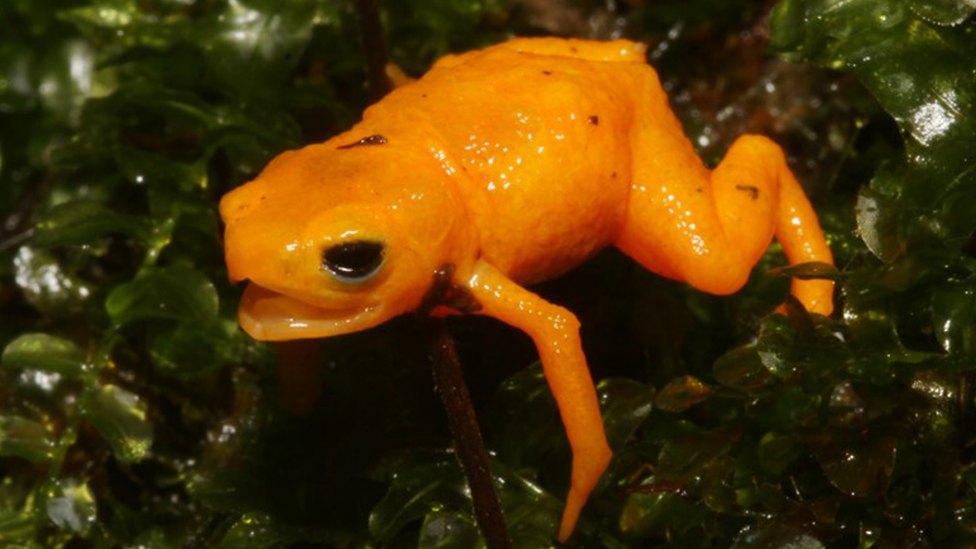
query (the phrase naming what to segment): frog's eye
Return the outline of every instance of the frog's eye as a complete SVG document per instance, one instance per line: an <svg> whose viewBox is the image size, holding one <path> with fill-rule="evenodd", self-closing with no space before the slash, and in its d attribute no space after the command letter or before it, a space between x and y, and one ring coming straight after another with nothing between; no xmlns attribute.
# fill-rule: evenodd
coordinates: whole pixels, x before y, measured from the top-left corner
<svg viewBox="0 0 976 549"><path fill-rule="evenodd" d="M378 272L384 261L384 247L382 243L373 241L358 240L341 243L325 250L322 257L322 268L330 273L341 282L353 284L366 282Z"/></svg>

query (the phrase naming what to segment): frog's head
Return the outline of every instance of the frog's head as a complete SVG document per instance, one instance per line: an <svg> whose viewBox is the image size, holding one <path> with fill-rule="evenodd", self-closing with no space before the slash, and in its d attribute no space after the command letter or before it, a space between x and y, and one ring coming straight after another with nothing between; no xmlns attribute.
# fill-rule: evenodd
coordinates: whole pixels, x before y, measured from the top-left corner
<svg viewBox="0 0 976 549"><path fill-rule="evenodd" d="M369 143L354 147L337 147L336 140L280 155L254 180L223 196L219 209L225 224L225 254L231 280L250 280L239 309L241 326L258 340L284 340L330 336L364 329L416 308L431 285L433 273L444 263L452 262L461 245L457 218L464 215L444 166L428 150L391 143Z"/></svg>

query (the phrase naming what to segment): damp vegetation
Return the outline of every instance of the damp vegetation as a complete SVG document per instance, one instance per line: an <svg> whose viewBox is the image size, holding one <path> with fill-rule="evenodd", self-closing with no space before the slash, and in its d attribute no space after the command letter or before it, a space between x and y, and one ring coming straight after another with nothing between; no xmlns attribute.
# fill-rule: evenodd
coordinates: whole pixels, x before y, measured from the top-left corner
<svg viewBox="0 0 976 549"><path fill-rule="evenodd" d="M3 0L0 20L0 548L425 548L484 548L433 383L423 329L413 317L319 343L308 413L295 414L275 373L276 349L245 337L234 316L242 288L230 285L222 259L217 201L222 194L252 177L276 154L347 130L367 105L368 68L351 3L335 0ZM958 548L976 545L976 298L976 4L938 0L783 0L779 4L725 0L651 1L385 0L379 2L389 59L415 77L442 54L492 44L513 34L643 39L690 137L711 165L742 132L764 133L783 144L819 212L838 264L788 267L774 245L739 295L715 298L649 274L613 251L534 289L577 313L615 456L568 545L610 548ZM569 449L532 345L522 334L485 318L455 318L449 322L488 446L495 483L516 548L552 547L569 475ZM832 317L769 314L785 297L791 276L836 279L838 310Z"/></svg>

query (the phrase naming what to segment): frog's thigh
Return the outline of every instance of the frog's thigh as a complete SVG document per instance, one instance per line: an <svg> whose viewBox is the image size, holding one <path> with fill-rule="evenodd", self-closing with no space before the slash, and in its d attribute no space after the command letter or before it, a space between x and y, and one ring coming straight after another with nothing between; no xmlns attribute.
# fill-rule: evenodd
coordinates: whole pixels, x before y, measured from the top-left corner
<svg viewBox="0 0 976 549"><path fill-rule="evenodd" d="M617 244L620 248L653 271L681 280L709 293L730 294L744 285L752 268L763 254L775 233L791 264L812 261L833 262L813 210L786 164L782 151L775 143L758 136L743 136L734 143L719 166L710 172L688 156L690 148L673 145L675 151L659 151L665 141L656 136L644 142L651 150L637 150L627 222ZM808 310L828 315L832 308L832 283L825 281L795 281L792 291Z"/></svg>
<svg viewBox="0 0 976 549"><path fill-rule="evenodd" d="M608 464L612 454L606 440L597 397L580 343L578 322L571 312L549 303L513 282L492 266L480 260L466 284L483 307L478 313L499 319L527 333L533 340L539 352L546 378L556 399L573 453L572 480L558 535L560 541L567 539L572 532L582 508Z"/></svg>

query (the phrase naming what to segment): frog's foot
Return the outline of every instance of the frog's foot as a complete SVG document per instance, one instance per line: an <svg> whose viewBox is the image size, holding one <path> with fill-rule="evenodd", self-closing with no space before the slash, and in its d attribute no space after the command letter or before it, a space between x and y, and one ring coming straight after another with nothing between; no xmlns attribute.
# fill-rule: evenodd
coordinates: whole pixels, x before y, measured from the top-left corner
<svg viewBox="0 0 976 549"><path fill-rule="evenodd" d="M559 529L557 538L560 542L564 542L571 536L583 506L612 459L612 453L605 439L591 441L584 447L573 449L573 460L571 486L568 494Z"/></svg>

